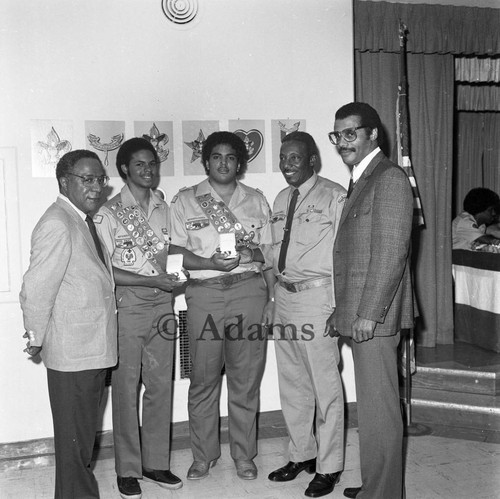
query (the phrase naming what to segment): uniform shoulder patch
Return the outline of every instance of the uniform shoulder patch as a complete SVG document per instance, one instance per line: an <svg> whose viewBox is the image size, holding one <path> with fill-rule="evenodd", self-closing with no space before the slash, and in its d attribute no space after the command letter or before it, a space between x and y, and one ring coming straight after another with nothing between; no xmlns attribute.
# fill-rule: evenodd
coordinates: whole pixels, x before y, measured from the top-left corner
<svg viewBox="0 0 500 499"><path fill-rule="evenodd" d="M103 216L99 214L95 214L97 215L94 215L93 220L95 224L100 224L102 222L103 218Z"/></svg>

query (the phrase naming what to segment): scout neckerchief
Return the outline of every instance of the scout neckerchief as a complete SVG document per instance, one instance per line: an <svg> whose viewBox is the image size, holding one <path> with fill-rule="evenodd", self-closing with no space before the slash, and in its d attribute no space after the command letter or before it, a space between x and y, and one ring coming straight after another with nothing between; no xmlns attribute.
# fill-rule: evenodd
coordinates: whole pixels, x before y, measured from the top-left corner
<svg viewBox="0 0 500 499"><path fill-rule="evenodd" d="M225 204L222 200L217 200L209 193L198 196L194 196L210 222L219 233L235 233L236 245L239 246L249 246L255 234L254 231L247 233L243 226Z"/></svg>
<svg viewBox="0 0 500 499"><path fill-rule="evenodd" d="M112 213L134 242L152 266L161 274L165 272L161 267L155 257L157 253L165 248L165 244L154 232L149 224L147 219L143 216L142 211L138 205L134 205L123 207L123 202L119 201L110 206Z"/></svg>

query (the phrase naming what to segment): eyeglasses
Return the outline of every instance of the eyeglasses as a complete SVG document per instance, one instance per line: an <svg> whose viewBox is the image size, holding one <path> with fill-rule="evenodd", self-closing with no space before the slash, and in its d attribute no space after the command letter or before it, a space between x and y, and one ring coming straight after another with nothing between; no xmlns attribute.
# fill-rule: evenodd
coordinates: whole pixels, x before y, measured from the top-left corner
<svg viewBox="0 0 500 499"><path fill-rule="evenodd" d="M105 175L99 176L94 176L90 175L86 176L83 176L68 172L68 174L79 178L82 179L82 184L86 187L90 187L94 185L96 181L98 185L103 187L107 185L109 181L109 177Z"/></svg>
<svg viewBox="0 0 500 499"><path fill-rule="evenodd" d="M364 128L369 128L365 126L359 126L354 128L347 128L339 132L335 131L330 132L328 135L330 142L334 145L338 145L342 137L344 138L346 142L353 142L357 137L357 130Z"/></svg>

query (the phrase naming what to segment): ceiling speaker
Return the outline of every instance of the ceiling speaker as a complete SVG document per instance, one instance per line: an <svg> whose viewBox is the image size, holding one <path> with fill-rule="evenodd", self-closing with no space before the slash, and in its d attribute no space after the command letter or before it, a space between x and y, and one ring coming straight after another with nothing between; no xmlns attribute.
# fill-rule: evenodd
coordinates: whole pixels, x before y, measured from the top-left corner
<svg viewBox="0 0 500 499"><path fill-rule="evenodd" d="M198 12L198 0L162 0L162 8L165 15L170 21L178 25L185 25L194 20Z"/></svg>

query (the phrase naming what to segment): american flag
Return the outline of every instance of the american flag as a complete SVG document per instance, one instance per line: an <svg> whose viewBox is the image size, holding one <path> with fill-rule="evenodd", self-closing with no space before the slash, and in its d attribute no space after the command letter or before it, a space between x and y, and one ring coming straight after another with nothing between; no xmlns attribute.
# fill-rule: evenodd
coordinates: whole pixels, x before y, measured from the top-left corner
<svg viewBox="0 0 500 499"><path fill-rule="evenodd" d="M410 144L409 125L408 106L407 83L406 52L406 38L407 28L405 24L400 21L399 29L400 47L400 81L398 87L398 91L396 111L398 158L398 163L404 170L409 178L413 193L413 225L416 227L425 225L421 201L415 175L411 164L410 155Z"/></svg>

